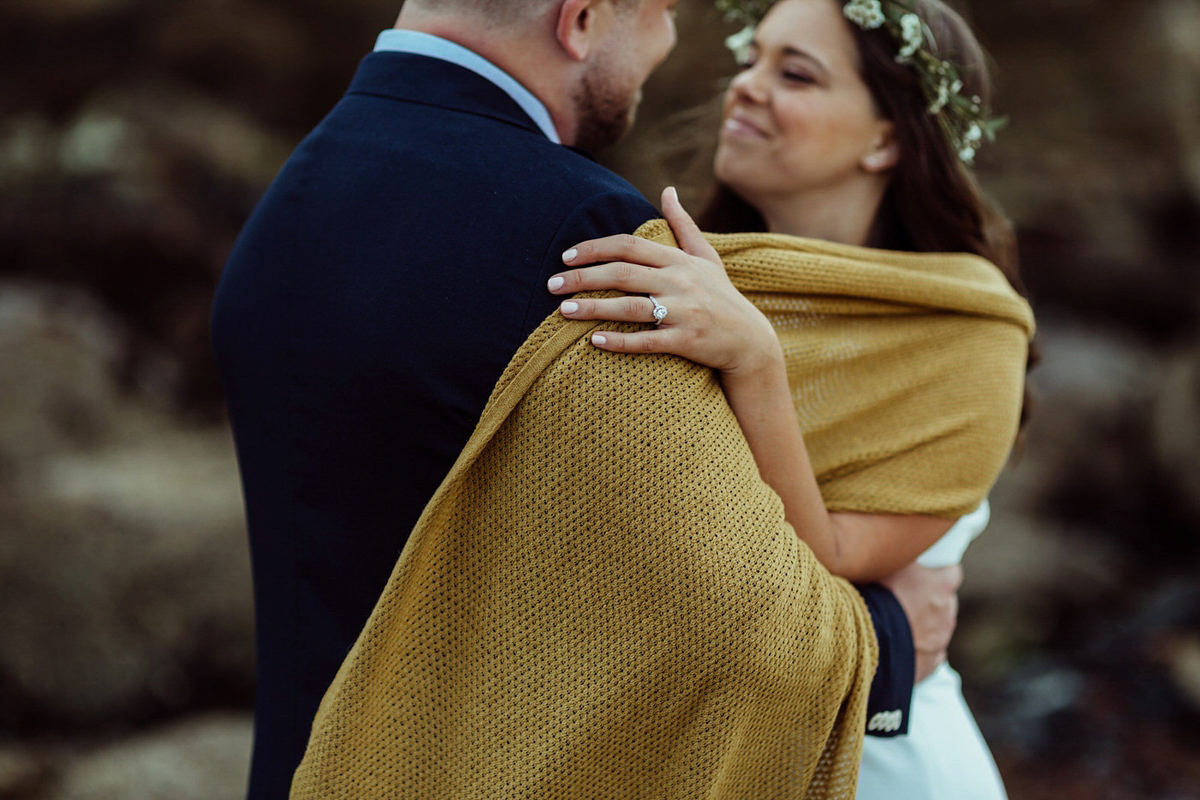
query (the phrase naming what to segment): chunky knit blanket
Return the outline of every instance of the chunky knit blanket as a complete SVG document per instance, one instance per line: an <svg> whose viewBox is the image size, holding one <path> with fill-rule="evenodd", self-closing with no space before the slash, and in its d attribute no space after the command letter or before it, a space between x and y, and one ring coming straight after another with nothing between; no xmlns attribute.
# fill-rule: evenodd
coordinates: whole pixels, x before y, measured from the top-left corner
<svg viewBox="0 0 1200 800"><path fill-rule="evenodd" d="M587 342L595 323L566 320L554 313L525 342L498 383L473 436L421 516L368 623L323 700L290 796L298 800L417 798L853 798L859 763L866 699L878 652L868 613L854 589L822 568L784 520L781 501L758 477L754 460L712 372L676 357L602 353ZM789 357L798 406L823 489L836 509L955 514L979 504L1006 457L1015 430L1031 316L992 266L972 257L904 255L765 235L713 236L733 278L777 323ZM648 223L639 234L668 242L665 224Z"/></svg>
<svg viewBox="0 0 1200 800"><path fill-rule="evenodd" d="M783 346L794 403L825 504L831 510L958 517L979 507L1007 460L1016 435L1023 401L1028 346L1034 332L1033 311L989 261L972 255L892 252L770 234L709 235L735 285L770 319ZM652 221L637 233L658 242L676 244L665 221Z"/></svg>

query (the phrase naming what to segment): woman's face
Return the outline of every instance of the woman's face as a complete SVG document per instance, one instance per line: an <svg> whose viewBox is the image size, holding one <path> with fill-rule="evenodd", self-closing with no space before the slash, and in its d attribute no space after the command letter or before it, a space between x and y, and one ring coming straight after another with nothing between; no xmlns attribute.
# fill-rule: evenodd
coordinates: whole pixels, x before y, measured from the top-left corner
<svg viewBox="0 0 1200 800"><path fill-rule="evenodd" d="M836 0L783 0L777 3L759 25L742 72L733 80L724 100L724 117L715 164L716 176L753 205L763 199L789 197L810 192L829 193L845 183L892 167L897 156L889 122L878 118L869 91L859 74L859 55L850 25Z"/></svg>

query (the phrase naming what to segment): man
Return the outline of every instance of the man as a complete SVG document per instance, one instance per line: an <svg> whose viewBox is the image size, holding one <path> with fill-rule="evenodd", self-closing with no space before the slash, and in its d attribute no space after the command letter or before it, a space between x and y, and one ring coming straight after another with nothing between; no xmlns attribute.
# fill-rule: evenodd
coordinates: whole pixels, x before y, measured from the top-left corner
<svg viewBox="0 0 1200 800"><path fill-rule="evenodd" d="M468 439L498 378L520 345L561 300L545 290L548 277L564 268L559 254L580 241L632 230L659 214L631 185L594 163L587 154L609 146L629 128L643 82L674 46L673 0L408 0L397 23L364 61L345 98L297 149L244 230L219 287L213 315L214 340L237 441L254 562L259 660L255 747L250 792L252 799L286 797L319 701L374 606L412 526ZM902 610L890 592L864 588L882 650L869 714L907 709L914 651ZM952 625L953 578L935 593L916 572L908 595L934 613L916 632L936 660Z"/></svg>

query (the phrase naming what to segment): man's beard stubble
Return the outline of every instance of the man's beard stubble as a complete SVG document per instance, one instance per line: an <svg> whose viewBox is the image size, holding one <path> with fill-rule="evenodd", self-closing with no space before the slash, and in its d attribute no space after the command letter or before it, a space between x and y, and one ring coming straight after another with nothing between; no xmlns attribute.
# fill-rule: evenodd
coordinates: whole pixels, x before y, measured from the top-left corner
<svg viewBox="0 0 1200 800"><path fill-rule="evenodd" d="M627 133L632 126L637 106L641 99L642 93L640 88L631 94L625 93L614 87L610 70L596 69L584 74L575 98L578 123L574 146L594 155L613 145Z"/></svg>

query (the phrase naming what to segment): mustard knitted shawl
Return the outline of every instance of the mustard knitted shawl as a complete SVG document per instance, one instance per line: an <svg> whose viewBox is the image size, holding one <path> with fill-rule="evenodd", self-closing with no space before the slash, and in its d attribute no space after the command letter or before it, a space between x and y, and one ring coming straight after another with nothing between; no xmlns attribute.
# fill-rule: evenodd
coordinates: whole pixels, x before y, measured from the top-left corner
<svg viewBox="0 0 1200 800"><path fill-rule="evenodd" d="M855 589L822 568L784 520L781 502L759 477L751 452L712 372L677 357L608 354L588 344L595 323L566 320L554 313L527 339L500 379L472 437L421 516L369 621L323 700L290 795L297 800L344 798L853 798L857 778L867 695L878 653L869 617ZM798 407L824 493L833 508L952 515L978 505L1004 462L1015 431L1031 315L992 265L972 257L898 254L766 235L712 236L736 284L771 316L785 344ZM638 234L671 242L663 223L648 223Z"/></svg>

